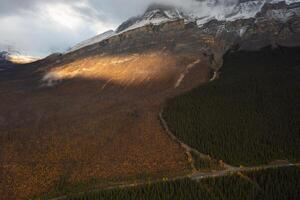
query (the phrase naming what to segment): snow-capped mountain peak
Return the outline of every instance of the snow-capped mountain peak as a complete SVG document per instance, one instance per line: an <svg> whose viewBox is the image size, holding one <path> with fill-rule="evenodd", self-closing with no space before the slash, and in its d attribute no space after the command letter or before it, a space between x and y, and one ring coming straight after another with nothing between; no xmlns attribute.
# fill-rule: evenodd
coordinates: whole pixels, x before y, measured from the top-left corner
<svg viewBox="0 0 300 200"><path fill-rule="evenodd" d="M109 31L82 42L76 45L67 52L68 53L93 44L98 43L104 40L119 34L151 24L153 25L157 25L171 21L182 19L187 23L193 21L201 28L207 23L213 20L222 21L234 21L242 19L256 18L262 15L265 18L271 18L276 20L286 22L291 16L300 16L300 0L241 0L237 1L203 0L197 0L199 3L198 8L196 7L191 10L188 10L184 8L158 4L153 4L149 6L145 13L139 16L133 17L123 23L114 31Z"/></svg>
<svg viewBox="0 0 300 200"><path fill-rule="evenodd" d="M181 19L187 19L190 17L182 12L180 9L175 7L158 4L151 4L142 16L133 17L123 23L118 27L116 31L111 30L98 35L92 38L86 40L77 44L66 52L64 53L69 53L93 44L98 43L104 40L121 33L134 29L150 24L154 24L155 25L163 23L169 21Z"/></svg>
<svg viewBox="0 0 300 200"><path fill-rule="evenodd" d="M150 24L154 24L155 25L169 21L181 19L186 19L190 17L188 15L184 13L184 11L179 8L174 7L160 4L153 4L148 7L148 8L144 14L140 16L134 17L126 21L119 26L116 31L117 33L124 32L130 30Z"/></svg>

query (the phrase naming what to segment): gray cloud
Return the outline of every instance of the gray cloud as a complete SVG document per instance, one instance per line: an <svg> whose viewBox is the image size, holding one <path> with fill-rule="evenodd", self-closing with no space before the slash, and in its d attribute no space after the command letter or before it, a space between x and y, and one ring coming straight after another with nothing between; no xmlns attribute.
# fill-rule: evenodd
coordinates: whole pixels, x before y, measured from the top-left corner
<svg viewBox="0 0 300 200"><path fill-rule="evenodd" d="M0 33L0 48L5 49L9 45L29 54L40 55L46 55L52 52L59 51L63 51L79 42L109 29L114 29L122 22L130 17L143 13L149 4L154 3L159 3L170 4L183 7L187 9L201 9L201 13L210 12L202 1L215 1L223 4L228 3L236 3L237 0L50 0L0 0L0 22L1 26Z"/></svg>

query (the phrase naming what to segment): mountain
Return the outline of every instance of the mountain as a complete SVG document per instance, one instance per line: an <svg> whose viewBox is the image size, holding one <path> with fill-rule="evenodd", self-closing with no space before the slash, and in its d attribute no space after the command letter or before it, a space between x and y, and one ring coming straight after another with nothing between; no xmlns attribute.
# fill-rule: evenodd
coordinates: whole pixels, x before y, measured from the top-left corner
<svg viewBox="0 0 300 200"><path fill-rule="evenodd" d="M23 55L18 51L13 51L15 50L8 49L8 51L0 51L0 73L6 72L7 70L15 68L17 66L22 64L26 64L34 62L40 59L41 58L31 56Z"/></svg>
<svg viewBox="0 0 300 200"><path fill-rule="evenodd" d="M118 33L127 31L141 27L149 24L153 24L156 25L170 21L181 19L188 19L189 17L184 11L178 8L171 6L159 4L153 4L148 7L148 8L143 15L135 17L134 17L126 21L119 26L116 31Z"/></svg>
<svg viewBox="0 0 300 200"><path fill-rule="evenodd" d="M133 17L123 23L114 31L111 30L87 40L78 44L65 53L67 53L97 43L109 38L123 33L132 30L149 25L158 25L173 21L184 20L185 24L192 23L190 22L196 23L199 28L212 21L216 20L220 22L234 22L239 20L254 19L263 19L273 20L286 23L290 18L300 16L300 0L288 0L284 1L278 0L241 0L236 3L225 3L222 1L214 0L206 1L200 0L202 6L205 5L210 10L208 14L204 14L197 9L190 11L172 6L157 4L150 5L143 15Z"/></svg>
<svg viewBox="0 0 300 200"><path fill-rule="evenodd" d="M21 53L20 51L14 50L11 48L6 49L8 50L1 51L0 49L0 61L4 62L4 61L13 63L18 64L24 64L33 62L41 58L37 57L31 56Z"/></svg>
<svg viewBox="0 0 300 200"><path fill-rule="evenodd" d="M116 33L112 30L108 30L110 31L105 32L94 37L84 41L76 45L69 50L68 49L67 53L70 52L74 51L79 49L96 43L101 42L101 41L113 36Z"/></svg>
<svg viewBox="0 0 300 200"><path fill-rule="evenodd" d="M112 50L120 52L125 51L154 47L159 48L160 45L166 45L171 38L183 33L189 33L192 37L185 39L185 42L190 41L187 45L195 46L198 42L197 50L202 51L209 51L211 55L213 53L217 63L222 63L222 57L227 50L233 47L246 50L255 50L269 45L276 46L280 45L289 46L295 46L299 45L299 34L300 1L286 1L268 0L262 1L244 0L234 3L221 4L222 1L212 0L210 1L198 1L203 3L211 9L208 16L195 12L189 13L182 8L157 4L153 4L147 9L143 15L131 18L123 23L114 31L110 31L77 45L63 58L72 57L72 52L77 56L88 52L92 52L98 49L101 51ZM212 45L203 40L207 37L211 38ZM198 41L191 45L192 41L199 37ZM160 33L159 37L155 37L156 33ZM175 33L170 33L170 31L175 31ZM183 35L182 39L187 36Z"/></svg>
<svg viewBox="0 0 300 200"><path fill-rule="evenodd" d="M224 57L228 52L243 51L257 51L264 47L277 48L276 54L285 53L283 46L287 47L300 46L300 28L299 3L290 1L283 2L267 1L241 1L237 4L227 4L223 7L222 1L199 1L211 8L206 13L194 11L188 14L183 8L154 4L142 15L128 20L117 29L83 42L64 54L54 54L46 58L0 75L0 125L1 137L0 144L1 150L0 163L4 163L3 171L4 177L0 179L0 186L6 192L1 196L5 199L26 199L50 192L53 197L63 193L71 186L95 183L101 188L105 188L132 180L150 180L181 177L191 173L193 161L180 144L169 135L159 117L168 99L182 94L204 84L210 86L213 94L215 84L222 75ZM256 77L250 77L251 89L255 93L264 93L255 84ZM272 76L272 86L281 83L274 81L281 72L277 70ZM221 121L228 116L221 116L216 112L211 115ZM254 111L253 117L263 118L258 109ZM244 99L241 103L247 104L247 96L243 95L244 90L239 90ZM201 106L191 110L191 115L201 111ZM258 59L263 60L265 52L260 50ZM267 72L260 76L259 80L270 77ZM282 127L288 128L297 123L292 122ZM206 105L214 107L214 99ZM288 95L292 90L283 87ZM177 120L181 128L184 120ZM262 97L256 101L268 101ZM197 125L203 122L195 118ZM235 88L228 90L235 94ZM230 93L223 92L225 98ZM249 74L242 70L241 75ZM274 105L273 113L277 112ZM196 101L197 97L190 100ZM230 106L224 110L230 110ZM174 115L170 119L178 117Z"/></svg>
<svg viewBox="0 0 300 200"><path fill-rule="evenodd" d="M151 4L153 5L149 6L145 13L141 16L133 17L121 24L116 30L117 31L110 30L94 37L86 40L76 45L66 52L67 53L71 52L90 45L101 42L102 41L115 35L144 26L150 24L160 24L169 21L181 19L186 19L189 17L183 13L180 9L170 6L158 4Z"/></svg>

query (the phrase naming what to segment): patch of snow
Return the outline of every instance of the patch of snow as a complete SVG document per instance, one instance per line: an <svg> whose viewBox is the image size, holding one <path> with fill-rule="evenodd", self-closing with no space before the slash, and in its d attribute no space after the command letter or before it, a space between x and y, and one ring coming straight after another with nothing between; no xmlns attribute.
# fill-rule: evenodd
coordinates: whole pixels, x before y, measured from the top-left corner
<svg viewBox="0 0 300 200"><path fill-rule="evenodd" d="M241 38L247 31L248 27L244 26L246 27L242 27L239 31L239 33L238 33Z"/></svg>
<svg viewBox="0 0 300 200"><path fill-rule="evenodd" d="M196 20L198 26L201 27L206 23L210 21L215 19L219 21L234 21L240 19L246 19L253 18L261 11L263 7L266 3L275 4L285 1L283 0L255 0L253 1L247 1L234 5L230 4L229 6L212 4L206 5L210 8L210 12L204 16L202 13L193 13L194 17ZM293 8L286 10L274 10L270 13L268 15L273 18L283 21L287 21L292 14L300 15L300 8ZM286 4L289 5L300 2L300 0L285 0Z"/></svg>
<svg viewBox="0 0 300 200"><path fill-rule="evenodd" d="M187 66L184 72L181 73L175 84L174 88L178 88L181 84L185 77L190 71L190 69L192 69L196 64L200 63L200 60L199 59L195 61Z"/></svg>
<svg viewBox="0 0 300 200"><path fill-rule="evenodd" d="M132 30L142 27L146 26L147 25L154 24L152 25L157 25L168 22L169 21L170 21L169 19L165 18L155 18L157 19L147 20L143 20L138 22L124 30L119 33L117 34L119 34Z"/></svg>
<svg viewBox="0 0 300 200"><path fill-rule="evenodd" d="M288 10L280 9L278 10L271 10L266 13L267 17L275 19L279 21L286 22L292 17L296 14Z"/></svg>
<svg viewBox="0 0 300 200"><path fill-rule="evenodd" d="M84 41L76 45L66 52L67 53L69 53L77 50L82 48L93 44L98 43L115 35L115 32L112 30L105 32L94 37Z"/></svg>
<svg viewBox="0 0 300 200"><path fill-rule="evenodd" d="M160 24L181 19L184 19L186 23L195 22L200 27L209 22L213 20L224 21L234 21L240 19L246 19L253 18L261 11L263 7L266 3L275 4L285 1L287 5L295 3L300 2L300 0L254 0L244 1L240 3L226 2L225 0L223 3L217 0L207 0L202 2L197 6L202 5L199 7L205 7L205 9L197 8L196 7L189 11L172 7L168 8L155 8L151 10L147 10L145 14L143 15L132 18L125 22L115 31L109 31L87 40L76 45L68 51L66 53L72 52L79 49L102 41L109 38L123 33L132 30L143 27L150 24L155 25L160 25ZM296 7L296 8L277 10L268 11L267 17L274 18L281 21L285 22L294 14L300 15L300 8ZM241 36L245 33L245 29L240 29L238 34Z"/></svg>
<svg viewBox="0 0 300 200"><path fill-rule="evenodd" d="M214 71L213 77L208 81L212 82L217 79L217 78L219 74L217 71Z"/></svg>
<svg viewBox="0 0 300 200"><path fill-rule="evenodd" d="M226 20L231 21L233 21L239 19L247 19L255 17L256 14L261 11L262 7L265 5L266 1L264 0L255 0L257 1L252 1L241 3L236 7L235 6L234 12L233 10L234 15L227 17Z"/></svg>
<svg viewBox="0 0 300 200"><path fill-rule="evenodd" d="M272 18L282 22L286 22L292 17L296 15L299 16L300 14L300 6L291 6L291 7L279 9L269 10L267 11L266 15L268 18ZM294 3L299 3L300 1L300 0L291 0L287 1L279 0L272 0L272 1L268 3L273 4L284 2L288 5L290 5Z"/></svg>
<svg viewBox="0 0 300 200"><path fill-rule="evenodd" d="M257 0L253 1L249 1L237 4L229 4L228 6L220 5L211 5L210 10L210 12L206 15L201 17L202 13L194 13L196 20L198 26L201 27L208 22L215 19L219 21L234 21L240 19L247 19L255 17L256 14L261 11L262 8L266 2L266 0Z"/></svg>
<svg viewBox="0 0 300 200"><path fill-rule="evenodd" d="M287 5L290 5L291 4L300 2L300 0L269 0L268 3L275 4L279 3L284 1Z"/></svg>
<svg viewBox="0 0 300 200"><path fill-rule="evenodd" d="M159 8L151 10L149 10L143 15L133 18L133 24L131 24L127 27L126 28L121 30L119 33L124 33L124 32L139 28L150 24L157 25L168 22L169 21L173 21L181 19L188 20L190 19L190 15L187 14L177 8L173 7L168 7L170 8ZM130 20L127 21L130 22ZM127 22L123 23L126 24L126 23Z"/></svg>
<svg viewBox="0 0 300 200"><path fill-rule="evenodd" d="M215 19L217 19L213 16L208 16L204 17L196 19L196 23L198 27L201 27L205 24Z"/></svg>

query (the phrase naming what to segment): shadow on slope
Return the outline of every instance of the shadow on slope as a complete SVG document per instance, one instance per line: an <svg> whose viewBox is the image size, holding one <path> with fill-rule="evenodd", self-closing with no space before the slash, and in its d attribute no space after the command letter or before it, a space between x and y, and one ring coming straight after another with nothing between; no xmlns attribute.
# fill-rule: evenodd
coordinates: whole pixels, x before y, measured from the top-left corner
<svg viewBox="0 0 300 200"><path fill-rule="evenodd" d="M165 108L164 116L176 136L186 143L202 152L234 165L256 165L270 162L276 160L300 160L300 154L300 120L300 48L286 48L282 47L277 49L265 48L256 52L248 52L244 51L229 53L225 56L220 79L191 91L183 95L170 100Z"/></svg>

